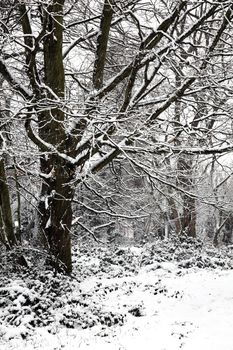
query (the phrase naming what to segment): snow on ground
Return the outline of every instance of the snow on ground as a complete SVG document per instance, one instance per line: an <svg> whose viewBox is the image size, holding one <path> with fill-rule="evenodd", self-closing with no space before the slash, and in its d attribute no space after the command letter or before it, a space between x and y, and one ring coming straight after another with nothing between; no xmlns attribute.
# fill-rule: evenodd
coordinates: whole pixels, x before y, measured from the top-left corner
<svg viewBox="0 0 233 350"><path fill-rule="evenodd" d="M53 323L46 327L38 327L34 329L28 330L29 336L22 338L23 322L17 327L8 325L1 320L0 327L0 350L28 350L32 349L49 350L137 350L145 348L149 350L179 350L216 349L233 350L232 336L233 316L233 269L217 269L192 267L188 269L181 268L177 261L164 261L139 266L133 273L122 273L122 269L118 266L112 265L111 273L96 272L94 268L101 266L98 257L88 261L88 267L92 266L95 273L91 274L82 280L75 282L69 296L69 300L75 300L85 295L89 297L88 302L93 307L101 306L101 312L104 319L103 324L98 323L94 326L83 329L82 327L66 328L57 323ZM115 315L122 315L122 322L118 320L114 325ZM80 305L73 305L73 310L80 311ZM17 280L12 285L17 286Z"/></svg>

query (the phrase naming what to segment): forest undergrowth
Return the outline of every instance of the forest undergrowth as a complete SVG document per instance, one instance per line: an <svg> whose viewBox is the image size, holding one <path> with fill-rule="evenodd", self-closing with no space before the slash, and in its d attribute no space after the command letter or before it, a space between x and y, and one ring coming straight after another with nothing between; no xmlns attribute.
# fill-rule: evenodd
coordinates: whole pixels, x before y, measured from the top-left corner
<svg viewBox="0 0 233 350"><path fill-rule="evenodd" d="M86 329L99 325L104 333L108 327L121 326L126 322L129 315L139 317L143 315L143 304L126 304L123 309L107 308L104 301L112 293L120 292L127 296L136 288L142 287L135 278L143 269L154 273L165 268L169 271L175 263L177 276L187 273L190 268L199 269L219 269L226 270L233 269L233 246L224 246L220 248L216 248L199 240L194 240L189 238L181 237L168 240L157 240L151 243L132 245L98 245L92 241L77 242L73 250L73 271L70 276L64 275L46 267L40 253L35 259L35 252L28 247L23 249L18 248L10 253L2 249L0 255L0 337L4 336L10 329L16 331L9 333L15 336L15 332L24 339L31 336L36 327L46 327L47 332L55 334L60 327L79 329ZM182 296L182 291L170 291L164 286L162 278L152 285L144 283L143 290L155 294L163 294L170 298L177 298ZM19 264L19 253L24 255L28 267Z"/></svg>

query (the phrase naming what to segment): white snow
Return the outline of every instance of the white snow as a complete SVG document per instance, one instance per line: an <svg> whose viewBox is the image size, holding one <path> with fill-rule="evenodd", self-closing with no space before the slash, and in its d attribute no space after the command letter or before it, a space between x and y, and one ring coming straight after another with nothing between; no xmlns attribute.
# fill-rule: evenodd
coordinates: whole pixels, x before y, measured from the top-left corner
<svg viewBox="0 0 233 350"><path fill-rule="evenodd" d="M0 324L0 350L28 350L32 349L55 350L63 349L70 350L141 350L145 348L149 350L176 350L180 349L187 350L220 350L232 350L233 294L233 271L212 270L195 268L189 269L179 269L175 263L165 262L158 265L154 264L141 268L135 276L112 277L112 278L93 276L78 284L76 293L93 292L96 285L101 283L101 288L114 287L101 301L103 310L110 310L127 314L127 319L123 326L97 326L87 329L70 329L52 326L51 328L38 328L25 341L21 336L24 324L17 328L6 326ZM141 317L136 317L127 311L134 307L138 307L141 311ZM93 302L98 301L98 292L94 298Z"/></svg>

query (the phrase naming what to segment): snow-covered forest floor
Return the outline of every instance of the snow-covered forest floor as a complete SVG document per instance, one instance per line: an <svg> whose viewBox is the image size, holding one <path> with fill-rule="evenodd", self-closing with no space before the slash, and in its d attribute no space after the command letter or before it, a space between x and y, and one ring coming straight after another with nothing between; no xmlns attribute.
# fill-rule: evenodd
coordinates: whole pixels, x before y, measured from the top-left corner
<svg viewBox="0 0 233 350"><path fill-rule="evenodd" d="M217 349L232 350L233 290L233 250L231 246L217 249L200 242L174 240L171 242L159 241L141 246L100 246L88 243L80 245L74 251L74 270L71 277L56 274L52 271L45 271L38 260L29 259L30 269L22 268L14 262L14 253L10 260L6 259L5 252L1 252L0 293L0 350L23 349L59 350L63 349L80 350L134 350L146 348L148 350L176 350Z"/></svg>

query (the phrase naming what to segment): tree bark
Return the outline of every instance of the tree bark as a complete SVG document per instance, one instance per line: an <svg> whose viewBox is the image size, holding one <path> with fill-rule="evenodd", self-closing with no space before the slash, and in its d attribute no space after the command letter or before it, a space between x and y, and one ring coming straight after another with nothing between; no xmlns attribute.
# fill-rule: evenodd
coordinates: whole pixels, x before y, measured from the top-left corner
<svg viewBox="0 0 233 350"><path fill-rule="evenodd" d="M4 161L3 154L0 154L0 238L5 245L9 248L18 243L15 236L13 223L11 205L9 187L8 187ZM7 106L2 106L0 103L0 124L1 130L5 130L4 121L4 116L2 110L8 106L7 99L3 100ZM0 135L0 152L2 152L3 143L4 141L3 136ZM0 86L2 90L3 83L4 79L0 76Z"/></svg>
<svg viewBox="0 0 233 350"><path fill-rule="evenodd" d="M71 202L73 195L73 190L70 183L74 176L74 170L70 164L55 154L48 154L40 156L40 164L42 173L47 175L42 185L41 194L39 205L40 219L40 230L42 234L49 251L52 255L52 259L57 269L61 265L66 272L70 273L72 268L71 257L71 239L70 232L72 220L72 211ZM49 33L44 40L44 64L45 84L48 88L46 94L50 100L54 100L54 93L61 101L64 99L65 83L65 79L62 54L63 32L63 27L62 23L63 17L63 0L54 0L52 4L47 7L47 14L44 19L46 25ZM68 152L69 146L64 127L65 115L62 109L57 107L38 114L39 128L39 136L46 142L48 142L61 152Z"/></svg>
<svg viewBox="0 0 233 350"><path fill-rule="evenodd" d="M103 85L104 69L106 60L107 48L109 38L109 34L112 20L113 12L113 7L114 1L112 0L105 0L102 15L101 17L100 28L99 34L97 38L97 42L96 55L94 64L93 85L95 89L99 90Z"/></svg>
<svg viewBox="0 0 233 350"><path fill-rule="evenodd" d="M185 160L184 155L180 155L178 159L178 164L177 166L178 170L178 174L177 181L179 186L184 189L188 193L183 195L183 211L181 221L181 232L187 234L187 236L195 238L196 236L196 202L195 198L193 198L189 195L190 190L194 188L193 177L193 161L187 155Z"/></svg>
<svg viewBox="0 0 233 350"><path fill-rule="evenodd" d="M2 233L1 237L4 237L4 242L9 248L16 244L16 240L15 236L14 231L12 216L10 200L9 188L8 188L4 162L3 158L0 158L0 213L1 221L0 219L2 230L1 228Z"/></svg>

